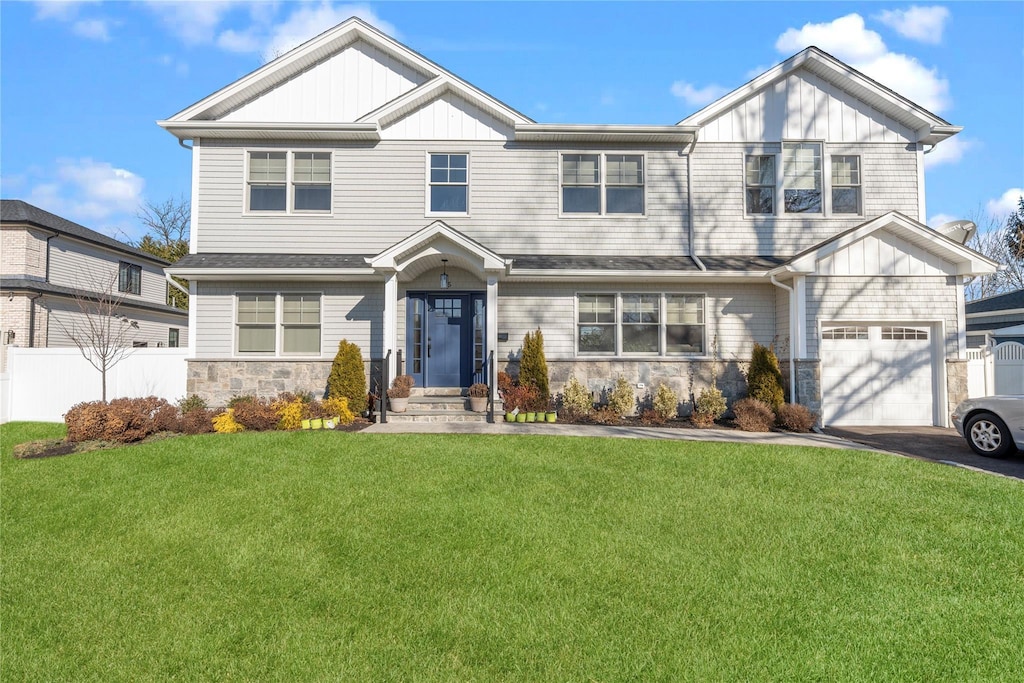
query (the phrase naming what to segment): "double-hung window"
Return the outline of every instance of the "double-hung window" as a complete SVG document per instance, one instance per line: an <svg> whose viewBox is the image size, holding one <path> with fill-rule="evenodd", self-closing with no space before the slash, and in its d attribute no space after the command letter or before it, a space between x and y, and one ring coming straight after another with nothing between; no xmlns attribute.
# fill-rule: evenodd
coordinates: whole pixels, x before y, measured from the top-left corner
<svg viewBox="0 0 1024 683"><path fill-rule="evenodd" d="M601 215L614 214L643 215L645 210L644 185L644 156L633 154L561 154L561 187L562 213L566 215Z"/></svg>
<svg viewBox="0 0 1024 683"><path fill-rule="evenodd" d="M705 351L705 339L704 294L621 293L617 294L578 294L577 348L579 355L643 355L647 356L702 355Z"/></svg>
<svg viewBox="0 0 1024 683"><path fill-rule="evenodd" d="M745 169L746 197L746 214L755 215L774 214L776 183L774 155L747 155Z"/></svg>
<svg viewBox="0 0 1024 683"><path fill-rule="evenodd" d="M331 152L250 151L248 155L247 210L253 212L330 212L332 199Z"/></svg>
<svg viewBox="0 0 1024 683"><path fill-rule="evenodd" d="M249 211L286 211L287 205L287 194L286 190L287 176L287 152L254 151L249 153L249 175L248 179L249 201Z"/></svg>
<svg viewBox="0 0 1024 683"><path fill-rule="evenodd" d="M862 214L861 203L860 157L849 155L832 155L831 160L831 188L832 214Z"/></svg>
<svg viewBox="0 0 1024 683"><path fill-rule="evenodd" d="M237 295L236 318L236 346L238 354L281 355L304 355L319 356L321 348L321 295L313 293L241 293Z"/></svg>
<svg viewBox="0 0 1024 683"><path fill-rule="evenodd" d="M428 208L430 213L451 213L464 214L468 213L468 197L469 183L468 154L429 154L429 193Z"/></svg>
<svg viewBox="0 0 1024 683"><path fill-rule="evenodd" d="M782 146L783 181L783 204L785 213L822 213L822 151L820 143L806 142L784 142Z"/></svg>
<svg viewBox="0 0 1024 683"><path fill-rule="evenodd" d="M293 156L292 189L294 211L331 211L331 182L330 153L324 152L295 152Z"/></svg>
<svg viewBox="0 0 1024 683"><path fill-rule="evenodd" d="M141 294L141 266L121 261L123 262L119 262L118 281L118 291L137 295Z"/></svg>

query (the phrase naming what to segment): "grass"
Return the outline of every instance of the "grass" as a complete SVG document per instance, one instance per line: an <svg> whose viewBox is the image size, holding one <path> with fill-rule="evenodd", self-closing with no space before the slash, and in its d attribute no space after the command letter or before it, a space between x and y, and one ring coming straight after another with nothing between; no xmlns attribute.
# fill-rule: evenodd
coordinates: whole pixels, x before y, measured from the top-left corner
<svg viewBox="0 0 1024 683"><path fill-rule="evenodd" d="M10 444L59 434L60 426L4 425L0 511L3 559L0 644L3 680L699 681L716 680L1016 680L1024 657L1024 488L1015 481L923 462L864 452L680 442L544 437L382 435L303 432L199 436L116 450L21 462L10 457Z"/></svg>

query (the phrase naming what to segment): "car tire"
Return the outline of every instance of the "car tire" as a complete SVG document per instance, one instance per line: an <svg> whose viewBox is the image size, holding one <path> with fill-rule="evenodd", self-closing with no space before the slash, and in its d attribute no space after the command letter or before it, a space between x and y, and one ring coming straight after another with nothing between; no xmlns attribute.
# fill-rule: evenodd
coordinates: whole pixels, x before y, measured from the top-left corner
<svg viewBox="0 0 1024 683"><path fill-rule="evenodd" d="M1005 423L993 413L983 412L972 416L965 424L964 434L968 444L973 451L979 455L987 457L1000 458L1006 457L1015 447L1013 440Z"/></svg>

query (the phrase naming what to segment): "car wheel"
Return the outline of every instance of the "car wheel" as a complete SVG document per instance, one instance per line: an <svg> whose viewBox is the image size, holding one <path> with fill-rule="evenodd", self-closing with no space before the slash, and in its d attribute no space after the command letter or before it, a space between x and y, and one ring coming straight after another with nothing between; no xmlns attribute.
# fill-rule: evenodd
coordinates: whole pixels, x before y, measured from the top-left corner
<svg viewBox="0 0 1024 683"><path fill-rule="evenodd" d="M991 413L979 413L968 420L965 427L965 437L972 450L977 454L988 457L1001 458L1007 456L1014 447L1014 444L1005 423L998 417Z"/></svg>

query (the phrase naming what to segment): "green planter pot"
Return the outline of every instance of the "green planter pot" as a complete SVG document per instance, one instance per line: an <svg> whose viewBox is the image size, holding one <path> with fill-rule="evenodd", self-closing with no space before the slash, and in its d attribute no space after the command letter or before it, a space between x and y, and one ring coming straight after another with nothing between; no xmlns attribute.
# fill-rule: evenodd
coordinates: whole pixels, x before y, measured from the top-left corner
<svg viewBox="0 0 1024 683"><path fill-rule="evenodd" d="M532 412L528 411L526 414L526 422L531 423L536 422L537 414L536 412Z"/></svg>
<svg viewBox="0 0 1024 683"><path fill-rule="evenodd" d="M311 429L311 420L309 419L302 419L301 422L301 428L305 430Z"/></svg>
<svg viewBox="0 0 1024 683"><path fill-rule="evenodd" d="M522 412L521 412L516 415L515 420L518 423L524 423L527 421L527 417L526 413Z"/></svg>
<svg viewBox="0 0 1024 683"><path fill-rule="evenodd" d="M317 430L323 428L323 418L315 418L310 421L311 425L311 429Z"/></svg>
<svg viewBox="0 0 1024 683"><path fill-rule="evenodd" d="M546 423L555 423L557 419L557 412L547 412L546 415Z"/></svg>
<svg viewBox="0 0 1024 683"><path fill-rule="evenodd" d="M516 414L511 412L506 412L505 415L505 421L508 422L515 422L516 420Z"/></svg>

